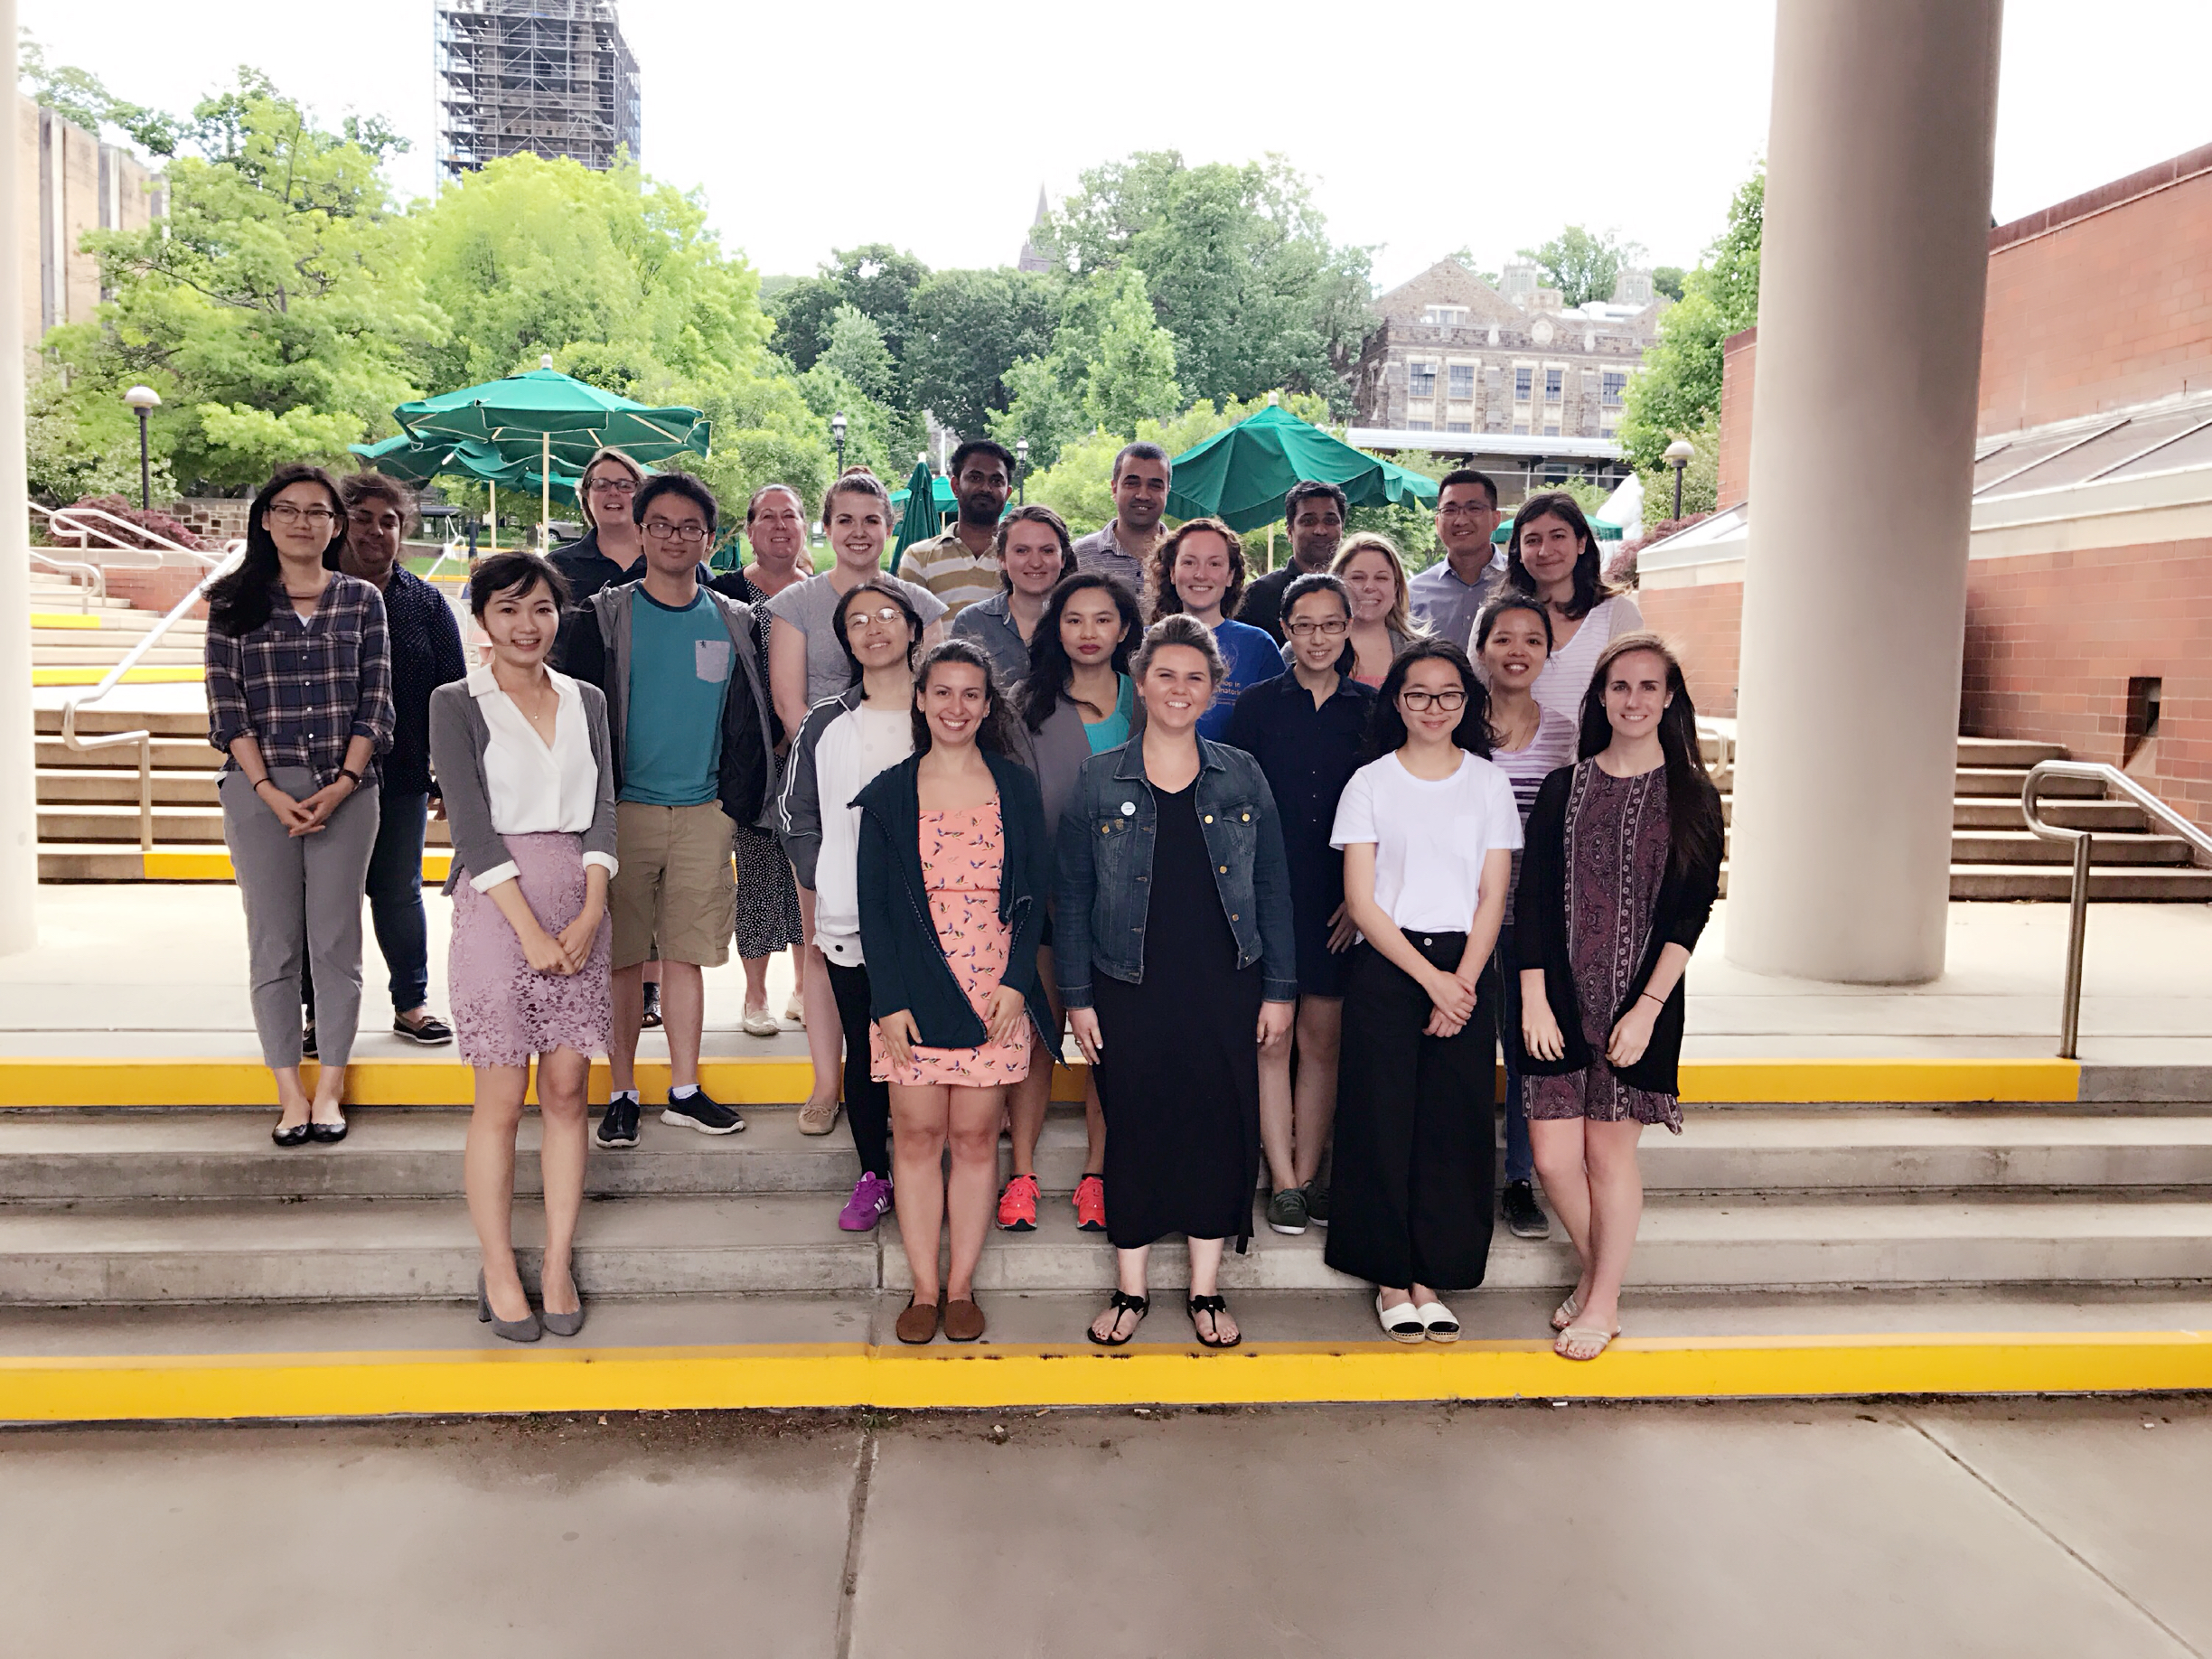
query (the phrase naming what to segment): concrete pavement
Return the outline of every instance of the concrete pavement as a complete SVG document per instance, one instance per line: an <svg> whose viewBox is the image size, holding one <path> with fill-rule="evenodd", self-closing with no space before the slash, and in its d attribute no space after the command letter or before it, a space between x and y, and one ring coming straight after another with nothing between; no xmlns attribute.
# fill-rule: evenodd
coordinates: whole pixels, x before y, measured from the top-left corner
<svg viewBox="0 0 2212 1659"><path fill-rule="evenodd" d="M658 1414L323 1427L14 1431L0 1436L0 1593L12 1654L422 1655L715 1652L854 1659L990 1655L1315 1655L1482 1652L1723 1656L1999 1654L2112 1659L2212 1653L2212 1582L2202 1574L2198 1495L2212 1478L2212 1407L2198 1400L2151 1399L1949 1403L1162 1411L886 1417Z"/></svg>

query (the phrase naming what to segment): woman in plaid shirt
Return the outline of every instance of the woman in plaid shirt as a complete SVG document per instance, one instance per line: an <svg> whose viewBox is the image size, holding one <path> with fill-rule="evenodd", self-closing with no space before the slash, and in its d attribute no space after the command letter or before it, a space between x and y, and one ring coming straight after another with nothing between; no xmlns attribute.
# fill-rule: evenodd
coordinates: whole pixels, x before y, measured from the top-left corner
<svg viewBox="0 0 2212 1659"><path fill-rule="evenodd" d="M225 837L246 913L254 1021L283 1109L272 1139L282 1147L341 1140L347 1130L340 1101L361 1000L361 904L369 860L380 824L375 757L390 747L395 717L384 602L374 586L334 568L346 522L336 484L319 466L281 466L251 503L243 562L211 586L204 664L212 745L228 755L220 783ZM312 975L318 1017L320 1065L312 1102L301 1083L302 1030L299 989L304 961Z"/></svg>

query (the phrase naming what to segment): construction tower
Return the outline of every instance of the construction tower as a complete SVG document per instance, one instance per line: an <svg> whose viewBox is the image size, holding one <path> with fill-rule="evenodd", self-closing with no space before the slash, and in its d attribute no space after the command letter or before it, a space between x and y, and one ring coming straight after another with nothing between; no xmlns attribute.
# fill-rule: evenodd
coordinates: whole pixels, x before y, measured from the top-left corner
<svg viewBox="0 0 2212 1659"><path fill-rule="evenodd" d="M441 111L437 157L447 176L458 176L500 156L526 152L548 157L571 157L597 171L610 168L623 146L635 160L641 148L642 101L638 67L621 33L614 0L437 0L436 48Z"/></svg>

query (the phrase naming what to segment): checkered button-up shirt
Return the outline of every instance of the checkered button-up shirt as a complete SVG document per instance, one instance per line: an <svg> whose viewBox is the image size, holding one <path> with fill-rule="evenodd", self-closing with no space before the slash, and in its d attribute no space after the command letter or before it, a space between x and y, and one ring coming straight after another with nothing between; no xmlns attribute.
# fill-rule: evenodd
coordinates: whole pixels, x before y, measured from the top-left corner
<svg viewBox="0 0 2212 1659"><path fill-rule="evenodd" d="M211 627L206 636L205 662L211 743L223 752L239 736L255 736L266 765L310 767L319 789L335 781L351 737L365 736L372 743L372 757L390 749L394 726L390 652L383 596L368 582L333 571L313 616L302 619L278 585L267 622L237 637ZM375 785L379 776L373 757L363 782Z"/></svg>

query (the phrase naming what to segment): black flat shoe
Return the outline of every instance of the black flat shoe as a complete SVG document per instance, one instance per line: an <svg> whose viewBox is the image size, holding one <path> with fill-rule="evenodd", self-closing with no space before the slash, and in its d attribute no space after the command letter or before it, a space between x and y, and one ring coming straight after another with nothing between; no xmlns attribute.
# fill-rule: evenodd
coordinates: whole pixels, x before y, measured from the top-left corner
<svg viewBox="0 0 2212 1659"><path fill-rule="evenodd" d="M345 1139L349 1125L343 1119L335 1123L310 1122L307 1126L307 1138L319 1144L334 1144Z"/></svg>
<svg viewBox="0 0 2212 1659"><path fill-rule="evenodd" d="M310 1138L310 1123L304 1121L287 1128L281 1125L271 1131L271 1139L277 1147L287 1148L296 1148L306 1144Z"/></svg>

